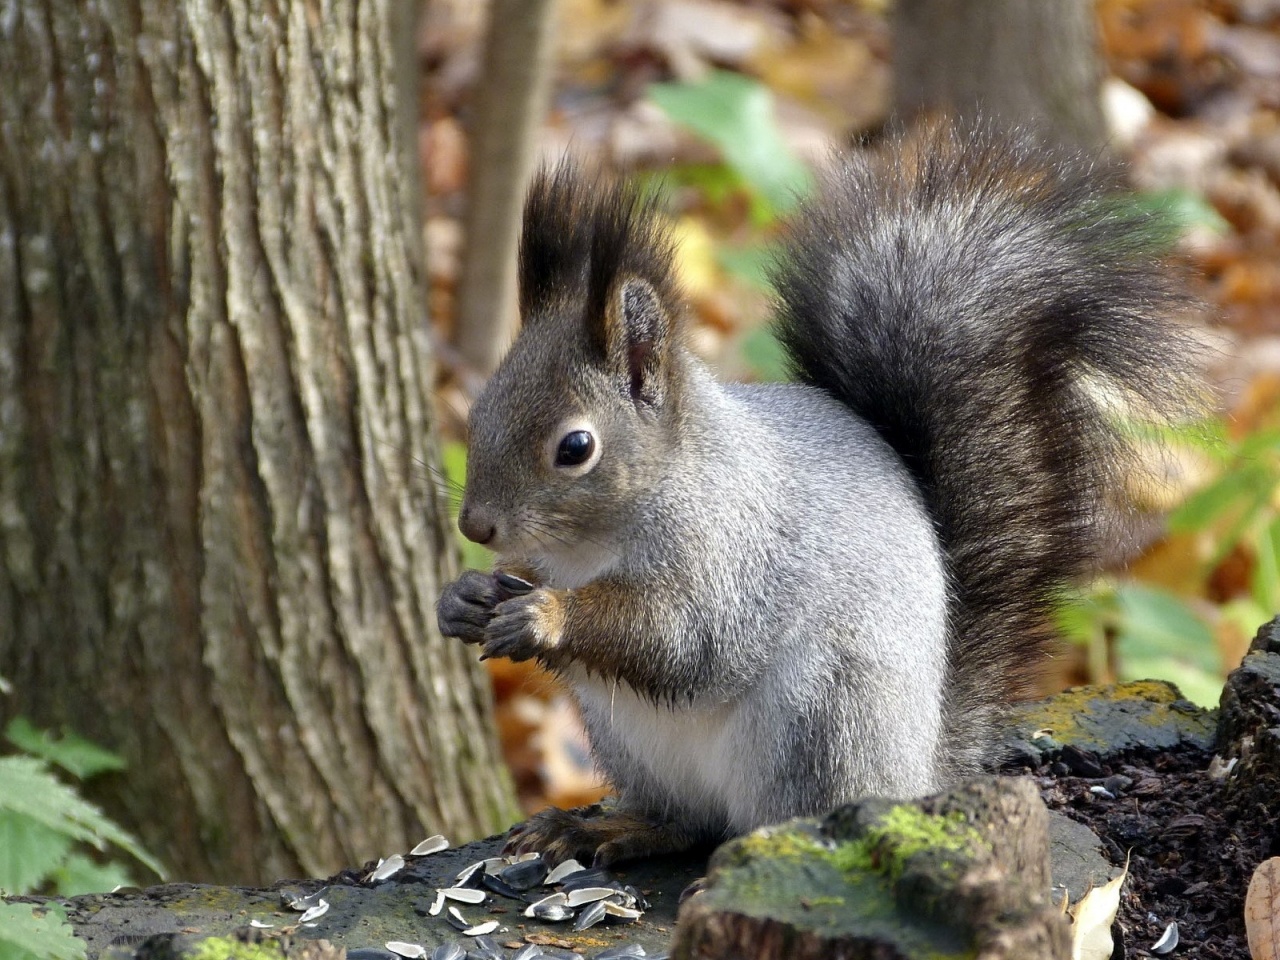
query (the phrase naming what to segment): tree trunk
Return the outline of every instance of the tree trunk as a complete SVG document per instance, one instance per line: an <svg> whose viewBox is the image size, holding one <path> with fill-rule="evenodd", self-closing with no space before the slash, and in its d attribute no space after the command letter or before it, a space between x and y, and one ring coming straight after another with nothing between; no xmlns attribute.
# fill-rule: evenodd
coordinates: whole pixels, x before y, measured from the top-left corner
<svg viewBox="0 0 1280 960"><path fill-rule="evenodd" d="M477 89L471 172L465 222L466 249L459 286L453 341L462 359L482 378L492 373L513 339L516 329L516 262L521 209L552 79L555 0L491 0L483 69Z"/></svg>
<svg viewBox="0 0 1280 960"><path fill-rule="evenodd" d="M896 0L894 7L894 110L905 121L925 112L991 117L1003 123L1027 126L1049 140L1093 153L1104 150L1107 136L1101 112L1100 94L1101 70L1092 0Z"/></svg>
<svg viewBox="0 0 1280 960"><path fill-rule="evenodd" d="M499 828L515 813L492 733L488 685L464 649L435 635L434 598L454 565L444 502L427 473L438 462L430 406L419 209L395 54L413 4L250 0L49 0L8 5L0 21L0 347L0 673L14 682L4 710L52 726L64 724L124 754L130 769L105 781L97 797L182 879L248 883L324 873L411 845L429 830L462 839Z"/></svg>

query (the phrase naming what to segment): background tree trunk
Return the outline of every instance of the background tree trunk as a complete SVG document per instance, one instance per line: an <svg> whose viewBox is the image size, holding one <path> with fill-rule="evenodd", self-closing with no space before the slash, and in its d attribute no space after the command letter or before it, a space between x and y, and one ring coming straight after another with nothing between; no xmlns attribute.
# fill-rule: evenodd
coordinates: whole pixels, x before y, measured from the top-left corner
<svg viewBox="0 0 1280 960"><path fill-rule="evenodd" d="M482 72L477 87L471 171L464 228L466 250L462 265L453 340L462 359L482 378L492 373L513 339L517 327L516 272L519 225L525 190L531 174L538 132L545 117L553 72L555 0L491 0Z"/></svg>
<svg viewBox="0 0 1280 960"><path fill-rule="evenodd" d="M16 688L2 707L45 725L65 724L122 753L131 765L97 796L182 878L255 884L301 873L317 875L413 844L428 830L459 840L501 827L516 815L491 731L488 684L466 650L435 635L434 597L454 566L443 501L427 475L435 462L415 162L407 147L396 53L415 3L276 3L259 0L49 0L9 5L0 21L0 397L0 671Z"/></svg>
<svg viewBox="0 0 1280 960"><path fill-rule="evenodd" d="M906 121L927 110L972 117L977 113L1007 123L1029 126L1047 139L1093 153L1104 151L1107 136L1100 105L1101 70L1094 8L1091 0L896 0L894 7L894 111Z"/></svg>

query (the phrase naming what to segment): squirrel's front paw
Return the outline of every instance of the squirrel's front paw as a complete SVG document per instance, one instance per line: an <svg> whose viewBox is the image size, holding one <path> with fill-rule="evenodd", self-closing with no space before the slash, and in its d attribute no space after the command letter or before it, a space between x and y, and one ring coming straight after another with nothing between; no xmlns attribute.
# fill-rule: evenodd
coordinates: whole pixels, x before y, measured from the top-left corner
<svg viewBox="0 0 1280 960"><path fill-rule="evenodd" d="M493 616L484 632L483 658L503 657L517 662L548 654L559 646L562 637L564 622L564 607L563 592L544 589L537 589L530 593L501 602L493 611Z"/></svg>
<svg viewBox="0 0 1280 960"><path fill-rule="evenodd" d="M495 607L510 594L503 592L494 574L469 569L456 580L445 587L437 604L437 618L442 635L459 638L468 643L480 643L485 640L487 627L494 616Z"/></svg>

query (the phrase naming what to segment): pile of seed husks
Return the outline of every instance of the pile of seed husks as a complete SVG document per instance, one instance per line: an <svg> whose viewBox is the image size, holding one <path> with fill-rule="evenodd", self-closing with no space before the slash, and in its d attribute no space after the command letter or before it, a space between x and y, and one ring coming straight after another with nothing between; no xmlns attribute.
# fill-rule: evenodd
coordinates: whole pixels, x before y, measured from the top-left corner
<svg viewBox="0 0 1280 960"><path fill-rule="evenodd" d="M1029 771L1037 777L1046 805L1090 827L1102 841L1112 862L1122 865L1128 855L1129 869L1119 910L1116 958L1147 957L1170 923L1176 923L1179 945L1171 956L1190 956L1206 960L1249 960L1242 905L1254 869L1265 860L1280 853L1280 835L1276 822L1278 797L1268 810L1260 798L1230 790L1227 779L1210 775L1211 754L1186 745L1168 753L1133 752L1108 761L1071 747L1059 759Z"/></svg>
<svg viewBox="0 0 1280 960"><path fill-rule="evenodd" d="M416 910L423 918L438 918L456 930L463 940L449 940L432 949L413 941L390 941L381 946L349 948L346 955L353 960L563 960L587 960L566 941L544 936L541 942L504 942L496 939L502 922L474 911L491 909L497 901L520 904L523 916L549 924L561 924L579 933L599 924L627 925L638 921L650 905L641 892L600 868L588 868L573 859L553 866L535 852L515 856L498 856L473 862L462 869L448 885L436 887L434 900L421 902ZM445 837L438 835L423 841L407 854L388 857L366 871L343 871L328 882L376 887L383 884L433 879L429 857L450 847ZM328 911L327 886L306 896L297 896L287 888L280 892L283 905L302 912L300 924L324 915ZM591 960L665 960L665 956L650 956L640 944L619 943L592 954ZM462 910L473 910L469 919Z"/></svg>

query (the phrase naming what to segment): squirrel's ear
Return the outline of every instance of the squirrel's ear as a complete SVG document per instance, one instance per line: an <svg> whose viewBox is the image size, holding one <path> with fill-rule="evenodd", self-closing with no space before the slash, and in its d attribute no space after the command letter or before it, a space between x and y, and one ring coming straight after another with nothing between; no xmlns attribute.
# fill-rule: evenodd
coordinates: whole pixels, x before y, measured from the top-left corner
<svg viewBox="0 0 1280 960"><path fill-rule="evenodd" d="M626 382L633 402L660 406L666 394L665 383L671 343L674 335L673 321L654 288L645 280L632 277L622 283L606 308L607 348L610 364Z"/></svg>

